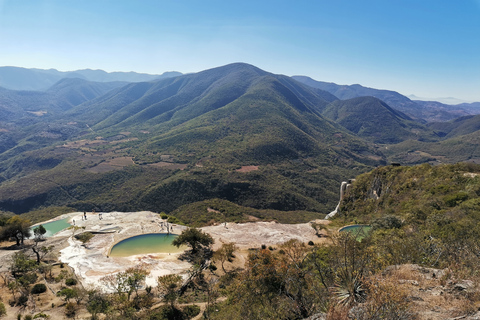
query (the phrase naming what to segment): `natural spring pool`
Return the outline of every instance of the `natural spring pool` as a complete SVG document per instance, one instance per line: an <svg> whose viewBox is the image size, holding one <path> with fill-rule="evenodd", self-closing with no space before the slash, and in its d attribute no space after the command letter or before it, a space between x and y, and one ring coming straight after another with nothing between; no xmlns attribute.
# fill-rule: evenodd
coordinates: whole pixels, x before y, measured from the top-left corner
<svg viewBox="0 0 480 320"><path fill-rule="evenodd" d="M59 232L71 226L72 225L68 223L69 218L65 218L65 219L58 220L46 223L41 223L41 224L46 230L47 231L44 236L45 237L50 237ZM32 238L33 236L33 230L39 226L40 224L31 227L32 233Z"/></svg>
<svg viewBox="0 0 480 320"><path fill-rule="evenodd" d="M338 231L341 232L348 232L354 235L355 235L357 240L361 240L367 236L370 231L372 227L368 225L351 225L340 228Z"/></svg>
<svg viewBox="0 0 480 320"><path fill-rule="evenodd" d="M157 233L152 233L150 234L144 234L131 237L120 241L111 248L109 256L116 257L124 257L141 254L156 253L176 253L184 251L185 247L178 248L172 245L172 241L179 236L175 234Z"/></svg>

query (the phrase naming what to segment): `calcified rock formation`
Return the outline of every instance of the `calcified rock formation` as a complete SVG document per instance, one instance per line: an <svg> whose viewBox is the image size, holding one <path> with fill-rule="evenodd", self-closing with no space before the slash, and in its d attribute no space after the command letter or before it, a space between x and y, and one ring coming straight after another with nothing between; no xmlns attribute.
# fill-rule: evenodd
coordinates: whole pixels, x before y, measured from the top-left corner
<svg viewBox="0 0 480 320"><path fill-rule="evenodd" d="M352 184L355 180L356 179L349 179L347 182L345 181L342 182L340 188L340 198L338 203L334 211L330 212L325 218L325 220L327 220L333 217L338 213L339 213L339 209L341 202L343 199L346 192L351 188Z"/></svg>

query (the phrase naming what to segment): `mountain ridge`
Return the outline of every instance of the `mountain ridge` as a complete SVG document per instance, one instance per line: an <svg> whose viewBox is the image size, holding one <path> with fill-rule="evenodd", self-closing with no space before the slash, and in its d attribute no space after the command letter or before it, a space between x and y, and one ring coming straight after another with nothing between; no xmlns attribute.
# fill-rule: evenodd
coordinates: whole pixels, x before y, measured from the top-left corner
<svg viewBox="0 0 480 320"><path fill-rule="evenodd" d="M164 73L160 75L154 75L142 73L130 72L108 72L101 70L86 69L71 71L59 71L55 69L45 69L27 68L8 66L4 66L0 68L0 87L12 90L45 91L61 79L66 78L80 78L86 80L97 82L113 82L117 81L134 82L150 81L161 78L175 77L182 74L174 71Z"/></svg>
<svg viewBox="0 0 480 320"><path fill-rule="evenodd" d="M384 157L369 143L355 136L339 125L321 116L321 109L338 98L327 92L312 88L285 76L272 74L250 65L240 63L228 65L192 74L146 82L126 84L53 117L47 126L38 125L30 129L32 133L16 147L0 154L0 175L5 179L0 186L0 208L21 213L45 205L68 206L83 210L131 210L140 208L168 212L188 203L216 198L257 209L304 210L321 213L329 211L336 201L336 187L339 182L371 167L385 162ZM236 170L249 165L259 169L246 173ZM71 135L62 135L67 130Z"/></svg>
<svg viewBox="0 0 480 320"><path fill-rule="evenodd" d="M467 105L452 106L443 104L439 102L430 103L423 101L413 101L406 96L391 90L385 90L365 87L358 84L350 85L340 85L330 82L326 82L318 81L306 76L293 76L292 78L313 87L328 91L342 100L365 96L373 96L385 102L391 107L404 113L418 120L425 122L430 122L447 121L452 120L457 117L469 114L476 114L480 113L480 107L478 110L475 103L470 107Z"/></svg>

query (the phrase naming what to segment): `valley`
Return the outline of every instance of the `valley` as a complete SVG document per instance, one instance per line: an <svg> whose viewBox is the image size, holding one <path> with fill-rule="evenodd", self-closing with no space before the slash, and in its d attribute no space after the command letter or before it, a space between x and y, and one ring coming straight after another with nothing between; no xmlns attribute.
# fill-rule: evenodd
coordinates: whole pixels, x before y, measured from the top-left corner
<svg viewBox="0 0 480 320"><path fill-rule="evenodd" d="M168 73L163 76L140 74L112 74L82 70L70 73L24 70L33 80L43 73L45 82L18 84L0 90L0 225L3 286L2 299L9 315L44 312L55 317L155 319L344 319L349 315L362 319L475 319L480 303L478 268L478 225L480 142L479 110L476 103L453 106L430 102L413 101L394 91L322 82L303 76L291 77L275 74L244 63L235 63L191 74ZM117 242L136 235L161 233L167 223L181 239L189 235L201 243L183 242L189 248L180 253L139 254L126 257L111 257L108 250ZM68 219L74 226L49 238L23 239L24 227L54 219ZM361 239L338 230L345 225L369 225L372 231ZM341 181L351 181L333 219L323 220L338 205ZM32 286L45 283L51 290L34 297Z"/></svg>

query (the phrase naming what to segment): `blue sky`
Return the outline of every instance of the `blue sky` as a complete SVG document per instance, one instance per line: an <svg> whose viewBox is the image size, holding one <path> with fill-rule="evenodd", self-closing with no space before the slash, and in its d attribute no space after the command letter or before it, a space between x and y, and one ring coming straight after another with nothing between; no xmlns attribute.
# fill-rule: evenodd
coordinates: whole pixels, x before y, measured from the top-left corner
<svg viewBox="0 0 480 320"><path fill-rule="evenodd" d="M414 94L421 97L452 97L472 101L480 101L480 0L367 0L255 1L133 0L129 1L117 0L55 0L0 0L0 65L47 69L52 68L64 71L88 68L110 71L132 71L158 74L166 71L195 72L235 62L246 62L270 72L288 75L307 75L317 80L346 84L358 83L365 86L398 91L405 95Z"/></svg>

